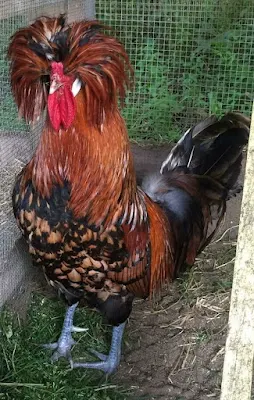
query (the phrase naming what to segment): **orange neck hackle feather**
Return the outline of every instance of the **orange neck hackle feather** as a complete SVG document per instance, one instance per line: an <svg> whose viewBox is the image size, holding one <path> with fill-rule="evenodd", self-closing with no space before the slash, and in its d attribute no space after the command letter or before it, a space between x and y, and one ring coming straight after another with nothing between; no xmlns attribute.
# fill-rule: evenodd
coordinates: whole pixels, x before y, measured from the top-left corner
<svg viewBox="0 0 254 400"><path fill-rule="evenodd" d="M73 125L66 131L53 132L49 127L44 130L39 146L34 156L33 165L34 183L43 195L48 195L54 181L61 184L65 180L71 183L71 197L69 205L77 218L87 215L92 223L99 225L107 219L117 218L117 211L119 200L122 195L122 201L133 202L136 192L136 182L131 154L129 152L128 137L123 119L117 111L111 115L111 119L104 125L102 133L97 127L91 126L86 120L83 110L84 95L81 91L77 97L77 113ZM128 198L124 199L126 193L128 193ZM120 207L118 217L122 211Z"/></svg>
<svg viewBox="0 0 254 400"><path fill-rule="evenodd" d="M132 157L129 151L129 143L126 129L123 119L117 110L111 114L111 118L104 125L102 131L88 123L83 112L84 95L82 91L76 96L76 106L77 110L75 120L71 127L66 130L60 129L58 133L53 130L49 123L45 126L36 152L27 169L27 174L30 174L37 189L42 195L48 197L54 184L62 184L66 181L71 183L71 194L69 206L77 218L87 215L90 222L99 225L103 222L107 224L120 217L127 203L131 204L136 202L136 181Z"/></svg>

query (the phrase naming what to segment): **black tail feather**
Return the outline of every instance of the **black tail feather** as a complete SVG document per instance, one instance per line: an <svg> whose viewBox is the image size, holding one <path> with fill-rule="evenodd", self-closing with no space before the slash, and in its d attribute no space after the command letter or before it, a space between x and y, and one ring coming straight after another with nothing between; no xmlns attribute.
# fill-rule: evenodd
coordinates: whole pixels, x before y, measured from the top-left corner
<svg viewBox="0 0 254 400"><path fill-rule="evenodd" d="M208 176L212 178L229 190L233 188L240 173L242 160L242 152L244 147L248 141L250 122L248 118L239 113L229 113L219 120L214 115L201 122L187 132L180 140L172 150L167 158L162 165L161 171L164 175L167 171L171 171L178 167L186 167L191 174Z"/></svg>

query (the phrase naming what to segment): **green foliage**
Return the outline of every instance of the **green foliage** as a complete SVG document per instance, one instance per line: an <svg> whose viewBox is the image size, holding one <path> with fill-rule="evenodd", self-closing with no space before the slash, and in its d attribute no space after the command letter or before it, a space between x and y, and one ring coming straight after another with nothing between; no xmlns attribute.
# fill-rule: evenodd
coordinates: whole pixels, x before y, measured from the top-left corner
<svg viewBox="0 0 254 400"><path fill-rule="evenodd" d="M15 319L13 314L7 311L2 312L0 318L0 399L9 400L76 400L80 399L103 400L124 400L130 398L126 390L105 380L103 374L81 369L72 370L64 359L52 365L50 361L50 351L44 350L40 345L57 339L60 333L64 315L64 305L58 300L46 299L36 294L33 300L29 312L27 323L22 326L19 321ZM72 335L78 342L73 351L73 359L83 358L89 360L92 356L85 350L92 348L101 351L107 351L104 338L105 334L111 334L111 329L105 330L102 325L100 315L84 309L77 309L74 322L78 326L84 326L88 328L87 332Z"/></svg>
<svg viewBox="0 0 254 400"><path fill-rule="evenodd" d="M117 36L122 40L134 65L136 80L135 92L129 96L124 114L131 138L138 141L149 141L158 142L178 139L180 133L194 123L210 114L214 113L219 116L230 110L238 110L249 115L251 111L254 83L251 66L254 60L253 31L254 8L252 0L222 0L206 0L202 2L180 0L176 2L172 0L150 1L116 1L108 3L103 0L98 0L98 17L115 28Z"/></svg>
<svg viewBox="0 0 254 400"><path fill-rule="evenodd" d="M177 98L177 96L170 91L168 78L165 69L161 55L157 47L154 39L147 38L137 54L136 75L136 92L138 92L140 105L138 108L135 102L135 94L130 96L126 102L127 107L123 112L129 126L129 134L132 139L137 139L137 133L139 133L138 140L145 141L162 141L175 139L178 135L178 129L174 124L173 115L182 111L182 107ZM164 129L167 125L167 130Z"/></svg>
<svg viewBox="0 0 254 400"><path fill-rule="evenodd" d="M11 94L9 84L9 64L7 58L7 50L10 38L13 33L21 26L26 22L22 16L19 16L0 20L0 33L1 31L0 40L0 131L24 131L27 129L25 124L22 120L18 119L18 113Z"/></svg>

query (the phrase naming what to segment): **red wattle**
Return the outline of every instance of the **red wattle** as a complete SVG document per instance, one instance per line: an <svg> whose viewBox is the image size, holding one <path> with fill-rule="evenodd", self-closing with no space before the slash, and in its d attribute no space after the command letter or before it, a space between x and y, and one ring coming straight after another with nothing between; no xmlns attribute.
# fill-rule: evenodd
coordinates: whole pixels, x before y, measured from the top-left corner
<svg viewBox="0 0 254 400"><path fill-rule="evenodd" d="M75 105L75 100L72 92L70 87L65 86L63 89L63 94L64 95L60 96L59 102L60 108L61 122L64 128L67 129L70 127L74 119L75 115L76 108Z"/></svg>
<svg viewBox="0 0 254 400"><path fill-rule="evenodd" d="M48 98L48 111L50 120L53 128L58 132L62 125L63 129L68 129L71 125L74 119L76 110L75 105L75 101L74 96L71 89L72 88L73 78L69 76L64 74L64 68L62 62L52 62L51 67L50 82L51 80L50 88L50 92Z"/></svg>
<svg viewBox="0 0 254 400"><path fill-rule="evenodd" d="M59 131L61 120L60 107L56 92L52 93L54 94L49 94L48 99L48 111L50 120L53 127L55 131Z"/></svg>
<svg viewBox="0 0 254 400"><path fill-rule="evenodd" d="M54 130L59 131L61 125L64 129L68 129L71 125L74 119L76 109L75 104L75 100L70 87L66 85L60 88L53 93L48 95L48 107L49 117Z"/></svg>

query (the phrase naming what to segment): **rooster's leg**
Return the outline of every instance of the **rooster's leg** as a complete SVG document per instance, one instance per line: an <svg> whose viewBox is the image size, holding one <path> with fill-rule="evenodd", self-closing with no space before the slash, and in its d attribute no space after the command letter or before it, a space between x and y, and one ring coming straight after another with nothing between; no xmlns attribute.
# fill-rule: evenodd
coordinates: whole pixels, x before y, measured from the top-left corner
<svg viewBox="0 0 254 400"><path fill-rule="evenodd" d="M51 358L52 361L57 361L60 357L64 357L68 359L72 367L71 348L75 343L74 339L72 337L72 332L82 332L88 330L85 328L80 328L73 326L73 320L75 311L78 303L69 306L66 312L61 334L57 342L43 345L44 348L55 350Z"/></svg>
<svg viewBox="0 0 254 400"><path fill-rule="evenodd" d="M104 372L108 375L114 372L117 368L120 362L121 352L121 346L123 334L124 333L125 323L123 323L118 326L113 327L112 339L111 343L111 347L108 355L105 355L96 351L91 351L102 361L98 362L85 363L79 362L73 363L73 368L87 368L100 370Z"/></svg>

